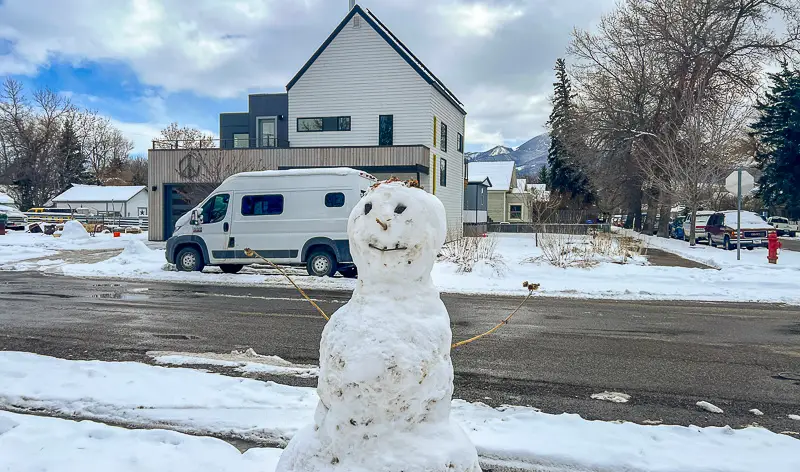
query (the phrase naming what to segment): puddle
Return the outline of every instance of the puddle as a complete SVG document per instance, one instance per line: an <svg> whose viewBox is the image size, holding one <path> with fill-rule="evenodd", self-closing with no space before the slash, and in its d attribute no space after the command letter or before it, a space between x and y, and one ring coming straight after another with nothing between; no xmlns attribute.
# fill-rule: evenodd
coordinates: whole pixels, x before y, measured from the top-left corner
<svg viewBox="0 0 800 472"><path fill-rule="evenodd" d="M41 292L25 291L14 291L13 293L16 295L29 295L47 297L52 297L65 299L70 298L75 298L75 295L70 295L54 293Z"/></svg>
<svg viewBox="0 0 800 472"><path fill-rule="evenodd" d="M153 334L153 336L160 338L168 339L183 340L193 340L200 339L200 337L195 335L179 334Z"/></svg>

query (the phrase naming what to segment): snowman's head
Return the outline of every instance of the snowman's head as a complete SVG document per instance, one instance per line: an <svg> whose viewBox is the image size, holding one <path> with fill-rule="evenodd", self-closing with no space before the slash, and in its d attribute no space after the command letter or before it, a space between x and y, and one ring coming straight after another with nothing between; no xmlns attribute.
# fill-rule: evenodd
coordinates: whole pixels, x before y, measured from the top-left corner
<svg viewBox="0 0 800 472"><path fill-rule="evenodd" d="M399 181L381 183L369 191L354 208L349 217L348 232L351 253L359 272L359 278L365 282L416 280L429 275L438 252L445 240L446 232L445 210L439 199L419 188L410 187Z"/></svg>

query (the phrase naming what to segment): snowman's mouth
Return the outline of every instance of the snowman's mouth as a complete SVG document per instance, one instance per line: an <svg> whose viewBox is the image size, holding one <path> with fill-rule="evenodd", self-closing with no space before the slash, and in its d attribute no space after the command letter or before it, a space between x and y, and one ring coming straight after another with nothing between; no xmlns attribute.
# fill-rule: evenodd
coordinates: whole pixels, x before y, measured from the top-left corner
<svg viewBox="0 0 800 472"><path fill-rule="evenodd" d="M402 251L407 250L407 247L402 247L398 244L393 248L383 247L383 248L376 246L372 244L369 244L369 247L383 252Z"/></svg>

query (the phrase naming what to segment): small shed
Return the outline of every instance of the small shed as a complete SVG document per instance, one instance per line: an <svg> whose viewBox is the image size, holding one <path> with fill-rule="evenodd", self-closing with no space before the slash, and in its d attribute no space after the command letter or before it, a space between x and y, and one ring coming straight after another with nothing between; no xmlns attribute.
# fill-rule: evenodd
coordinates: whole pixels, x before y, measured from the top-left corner
<svg viewBox="0 0 800 472"><path fill-rule="evenodd" d="M74 210L80 208L92 209L101 214L124 217L146 217L148 213L148 195L146 186L101 186L74 184L71 188L51 200L56 208Z"/></svg>
<svg viewBox="0 0 800 472"><path fill-rule="evenodd" d="M465 236L477 236L487 231L488 215L488 190L492 185L489 177L483 176L475 176L468 179L467 185L465 191L463 216Z"/></svg>

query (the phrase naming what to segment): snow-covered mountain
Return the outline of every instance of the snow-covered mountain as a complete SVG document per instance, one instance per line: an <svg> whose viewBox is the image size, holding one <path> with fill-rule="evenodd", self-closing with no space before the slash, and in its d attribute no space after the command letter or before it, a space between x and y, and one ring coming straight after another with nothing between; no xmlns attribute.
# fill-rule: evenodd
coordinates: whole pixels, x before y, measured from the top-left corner
<svg viewBox="0 0 800 472"><path fill-rule="evenodd" d="M503 161L512 160L516 162L519 175L532 175L538 172L541 167L545 165L550 144L550 139L549 134L545 133L531 139L514 149L504 146L496 146L486 151L480 152L471 152L465 153L466 159L470 162Z"/></svg>

